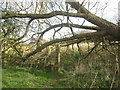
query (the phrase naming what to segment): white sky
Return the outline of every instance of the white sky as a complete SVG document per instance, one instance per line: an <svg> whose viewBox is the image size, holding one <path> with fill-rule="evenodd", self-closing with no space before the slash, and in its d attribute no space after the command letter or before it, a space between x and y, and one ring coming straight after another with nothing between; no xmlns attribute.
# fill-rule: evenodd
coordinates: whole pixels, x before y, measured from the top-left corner
<svg viewBox="0 0 120 90"><path fill-rule="evenodd" d="M100 2L99 8L102 9L102 7L104 7L106 2L108 2L107 8L105 10L103 18L104 18L110 21L115 22L114 20L117 18L118 18L118 3L120 0L86 0L84 1L89 1L93 3L94 4L96 2ZM15 2L13 1L20 2L32 2L30 1L34 2L38 1L36 2L42 2L42 1L46 2L51 1L57 1L55 2L66 1L64 0L0 0L0 2L13 2L11 1ZM101 16L100 14L102 13L100 11L102 10L99 10L99 13L96 15ZM75 0L81 2L85 0ZM75 1L73 0L66 0L69 1ZM95 10L92 10L93 13Z"/></svg>
<svg viewBox="0 0 120 90"><path fill-rule="evenodd" d="M91 8L93 3L94 6L95 2L100 2L98 10L96 15L97 15L103 18L108 20L109 21L114 22L112 23L116 23L116 22L118 19L118 3L120 0L87 0L85 1L90 1L92 4L89 5L91 5ZM30 2L31 1L35 2L36 1L42 2L40 1L46 1L47 2L51 0L30 0L28 1ZM48 33L44 36L48 36L44 38L47 38L52 35L53 32L50 32ZM107 6L103 14L103 17L102 15L102 14L101 14L103 10L102 10L105 6L106 4L104 3L107 3L108 2ZM28 2L27 0L12 0L13 1L20 2ZM10 2L12 1L11 0L1 0L0 0L0 3L2 1L3 2L7 2L5 1ZM81 22L79 21L74 19L72 20L75 24L77 22ZM85 25L93 25L91 24L87 22L86 21ZM66 1L64 0L52 0L53 1L60 1L58 2L62 1ZM92 9L91 12L94 13L95 11L95 9ZM75 0L80 2L81 1L82 3L83 0ZM73 0L69 0L67 1L71 1ZM57 36L59 37L58 33Z"/></svg>

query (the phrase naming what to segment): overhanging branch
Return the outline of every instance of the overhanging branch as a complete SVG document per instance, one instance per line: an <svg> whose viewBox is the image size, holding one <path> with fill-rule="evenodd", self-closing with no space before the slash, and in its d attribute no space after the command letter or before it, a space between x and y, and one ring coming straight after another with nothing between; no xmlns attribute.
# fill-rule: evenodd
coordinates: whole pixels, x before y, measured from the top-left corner
<svg viewBox="0 0 120 90"><path fill-rule="evenodd" d="M85 40L90 39L94 39L94 38L98 39L98 40L104 36L109 36L109 34L105 31L101 31L99 32L90 33L84 34L75 35L73 36L68 38L58 39L47 42L43 44L39 47L35 49L35 50L31 52L26 55L24 60L22 61L26 61L27 59L28 58L33 55L37 53L42 51L42 50L48 46L49 46L56 43L63 42L71 40L79 39L80 40L87 39Z"/></svg>
<svg viewBox="0 0 120 90"><path fill-rule="evenodd" d="M82 5L78 2L65 2L69 4L70 4L72 8L76 9L78 12L79 13L85 14L84 15L84 17L83 18L92 23L100 27L101 28L105 29L106 30L113 29L117 29L117 25L114 24L106 20L95 15L90 12L83 6L80 6Z"/></svg>
<svg viewBox="0 0 120 90"><path fill-rule="evenodd" d="M55 11L50 13L44 14L19 14L15 13L5 14L0 14L0 19L4 19L13 18L25 18L38 19L42 19L49 18L59 15L66 16L70 15L68 16L75 17L82 17L85 15L81 13L70 13L63 11Z"/></svg>
<svg viewBox="0 0 120 90"><path fill-rule="evenodd" d="M50 30L58 27L61 27L62 26L62 27L74 27L74 28L82 28L82 29L88 29L88 30L97 30L98 31L102 30L98 27L97 26L83 26L78 24L68 24L68 23L56 24L56 25L51 26L42 32L40 33L41 34L41 38L44 35L44 33L48 32ZM39 33L38 34L39 34Z"/></svg>

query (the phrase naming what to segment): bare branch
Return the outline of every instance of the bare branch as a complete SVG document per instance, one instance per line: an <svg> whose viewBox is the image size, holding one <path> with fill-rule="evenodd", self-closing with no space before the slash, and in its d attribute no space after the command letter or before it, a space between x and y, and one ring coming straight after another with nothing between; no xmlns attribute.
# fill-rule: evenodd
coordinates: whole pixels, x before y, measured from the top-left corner
<svg viewBox="0 0 120 90"><path fill-rule="evenodd" d="M78 12L79 13L83 13L84 15L84 17L83 18L92 23L100 27L100 28L107 29L116 29L116 25L106 20L95 15L90 12L85 8L78 3L80 2L66 2L70 4L72 8L75 8Z"/></svg>
<svg viewBox="0 0 120 90"><path fill-rule="evenodd" d="M85 15L81 13L66 13L68 12L62 11L53 11L53 12L45 14L23 14L11 13L11 12L8 14L2 14L0 15L0 19L14 18L27 18L38 19L42 19L54 17L54 16L59 15L68 16L68 15L69 14L69 16L73 17L82 17Z"/></svg>
<svg viewBox="0 0 120 90"><path fill-rule="evenodd" d="M42 50L48 46L49 46L56 43L63 42L71 40L79 39L80 40L87 39L85 40L90 39L91 39L95 38L99 40L101 40L99 39L104 37L102 36L109 36L109 34L105 31L101 31L99 32L89 33L85 34L81 34L75 35L71 37L68 38L58 39L47 42L43 44L39 47L37 48L32 52L28 53L25 57L23 61L26 61L26 59L35 54L42 51Z"/></svg>
<svg viewBox="0 0 120 90"><path fill-rule="evenodd" d="M99 27L95 26L84 26L76 24L74 24L62 23L63 24L58 24L51 26L45 30L41 33L40 32L41 36L41 38L44 34L45 33L52 29L59 27L67 27L71 26L69 27L79 28L91 30L95 30L100 31L101 29Z"/></svg>

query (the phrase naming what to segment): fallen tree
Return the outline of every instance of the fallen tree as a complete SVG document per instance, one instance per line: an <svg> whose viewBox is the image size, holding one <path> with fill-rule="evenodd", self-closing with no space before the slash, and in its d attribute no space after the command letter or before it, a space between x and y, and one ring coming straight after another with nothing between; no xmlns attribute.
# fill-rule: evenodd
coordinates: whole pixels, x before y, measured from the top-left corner
<svg viewBox="0 0 120 90"><path fill-rule="evenodd" d="M58 39L53 40L45 43L38 47L33 51L25 55L23 61L25 61L31 56L37 53L43 51L41 50L51 45L57 43L63 42L67 42L72 41L75 43L78 43L85 40L95 39L97 41L102 41L103 36L106 40L113 41L119 41L120 36L120 32L119 25L117 25L104 19L97 16L93 14L89 11L81 4L78 2L66 2L64 3L68 4L77 11L77 13L73 13L65 11L54 11L49 13L43 14L23 14L7 11L2 11L6 13L4 13L0 14L0 19L17 18L29 18L30 20L27 25L26 27L26 31L25 31L24 35L16 39L10 38L8 38L14 41L10 47L18 43L15 42L18 42L26 36L28 32L29 27L31 22L38 19L45 19L57 16L58 15L69 17L74 17L83 18L89 22L97 26L85 26L76 24L66 23L59 24L53 25L48 28L40 33L36 33L41 35L40 36L39 38L40 38L47 32L52 29L59 27L61 27L60 30L63 27L68 27L72 30L70 31L74 30L72 29L73 27L78 28L93 30L96 30L96 32L88 33L84 34L80 34L74 35L70 37ZM75 41L77 42L74 42Z"/></svg>

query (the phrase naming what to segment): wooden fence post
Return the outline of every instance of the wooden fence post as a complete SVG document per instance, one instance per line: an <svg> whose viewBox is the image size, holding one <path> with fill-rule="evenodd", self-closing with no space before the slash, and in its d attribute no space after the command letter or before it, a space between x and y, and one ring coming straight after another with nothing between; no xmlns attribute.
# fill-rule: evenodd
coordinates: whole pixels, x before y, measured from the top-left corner
<svg viewBox="0 0 120 90"><path fill-rule="evenodd" d="M117 78L118 80L118 88L120 88L120 78L119 80L120 76L120 43L119 41L118 50L118 61L119 69Z"/></svg>
<svg viewBox="0 0 120 90"><path fill-rule="evenodd" d="M58 72L59 70L60 72L60 60L61 62L60 57L60 44L57 44L56 49L56 56L57 54L56 59L57 59L56 64L57 68L56 66Z"/></svg>

